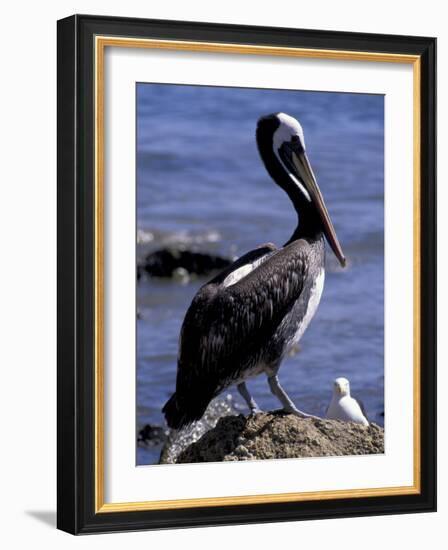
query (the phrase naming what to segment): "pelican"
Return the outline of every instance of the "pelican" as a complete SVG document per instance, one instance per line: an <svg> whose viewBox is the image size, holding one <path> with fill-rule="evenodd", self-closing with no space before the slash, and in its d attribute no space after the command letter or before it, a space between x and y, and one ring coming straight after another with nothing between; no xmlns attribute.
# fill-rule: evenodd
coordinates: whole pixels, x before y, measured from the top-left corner
<svg viewBox="0 0 448 550"><path fill-rule="evenodd" d="M281 248L269 243L248 252L199 289L186 313L180 333L176 390L162 409L168 424L172 429L179 429L201 418L211 400L229 386L235 385L253 414L260 410L246 387L246 380L262 373L266 374L270 390L280 401L285 411L303 418L312 416L298 409L280 384L278 374L282 360L299 341L315 313L323 290L325 271L325 237L341 265L345 267L345 258L306 153L303 130L298 121L284 112L264 116L257 121L256 139L259 153L267 171L276 184L287 193L298 215L297 225L289 240Z"/></svg>

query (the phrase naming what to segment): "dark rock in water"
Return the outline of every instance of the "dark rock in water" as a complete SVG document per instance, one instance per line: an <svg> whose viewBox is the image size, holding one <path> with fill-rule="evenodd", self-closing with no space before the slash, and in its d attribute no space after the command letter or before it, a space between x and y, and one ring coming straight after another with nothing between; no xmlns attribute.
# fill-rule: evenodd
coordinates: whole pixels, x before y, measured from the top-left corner
<svg viewBox="0 0 448 550"><path fill-rule="evenodd" d="M204 276L227 267L232 262L229 259L209 253L197 252L180 248L171 247L160 249L149 254L146 258L142 267L149 276L156 277L173 277L177 272Z"/></svg>
<svg viewBox="0 0 448 550"><path fill-rule="evenodd" d="M216 426L217 422L222 418L228 416L234 417L238 412L232 397L229 393L225 398L217 398L212 401L201 419L190 426L178 431L170 429L168 437L162 450L159 462L161 464L167 464L176 463L178 455L185 451L191 445L197 441L207 432Z"/></svg>
<svg viewBox="0 0 448 550"><path fill-rule="evenodd" d="M384 453L384 429L373 423L369 426L333 420L302 419L281 411L277 412L262 413L247 417L242 415L222 417L215 427L203 435L197 442L193 443L178 454L175 463L214 462L248 460L353 455L380 454Z"/></svg>
<svg viewBox="0 0 448 550"><path fill-rule="evenodd" d="M154 426L147 424L139 431L137 440L139 444L152 445L156 446L166 441L168 432L159 426Z"/></svg>

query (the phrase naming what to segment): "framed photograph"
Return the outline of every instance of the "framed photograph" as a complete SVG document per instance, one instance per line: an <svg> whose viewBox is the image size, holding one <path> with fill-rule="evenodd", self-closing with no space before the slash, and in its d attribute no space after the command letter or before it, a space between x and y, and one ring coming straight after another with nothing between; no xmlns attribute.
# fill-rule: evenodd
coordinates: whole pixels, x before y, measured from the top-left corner
<svg viewBox="0 0 448 550"><path fill-rule="evenodd" d="M58 22L58 527L72 534L435 511L436 507L436 413L435 72L436 40L431 38L75 15Z"/></svg>

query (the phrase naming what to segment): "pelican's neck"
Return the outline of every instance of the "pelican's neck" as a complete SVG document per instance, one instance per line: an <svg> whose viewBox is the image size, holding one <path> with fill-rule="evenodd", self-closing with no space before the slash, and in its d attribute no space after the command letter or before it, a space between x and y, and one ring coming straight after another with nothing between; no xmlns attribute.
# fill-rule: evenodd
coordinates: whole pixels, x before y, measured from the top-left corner
<svg viewBox="0 0 448 550"><path fill-rule="evenodd" d="M319 239L322 237L323 231L320 218L313 203L305 202L298 204L294 202L293 203L298 216L297 224L295 230L286 244L296 240L304 238L309 241L314 241Z"/></svg>
<svg viewBox="0 0 448 550"><path fill-rule="evenodd" d="M266 169L275 183L285 191L289 197L296 211L298 218L297 225L292 235L287 244L295 240L302 238L309 240L314 240L320 238L323 230L321 219L313 202L305 195L297 184L288 174L282 164L273 151L272 143L257 136L258 148Z"/></svg>

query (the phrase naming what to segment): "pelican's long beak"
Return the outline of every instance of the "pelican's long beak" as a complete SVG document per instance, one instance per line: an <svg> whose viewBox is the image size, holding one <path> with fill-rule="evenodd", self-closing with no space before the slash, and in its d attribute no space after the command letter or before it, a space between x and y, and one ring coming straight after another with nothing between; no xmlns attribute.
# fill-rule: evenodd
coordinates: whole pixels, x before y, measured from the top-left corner
<svg viewBox="0 0 448 550"><path fill-rule="evenodd" d="M291 160L300 179L304 184L321 217L324 228L324 232L328 242L343 268L346 264L346 260L340 244L320 190L305 151L293 151L291 153Z"/></svg>

